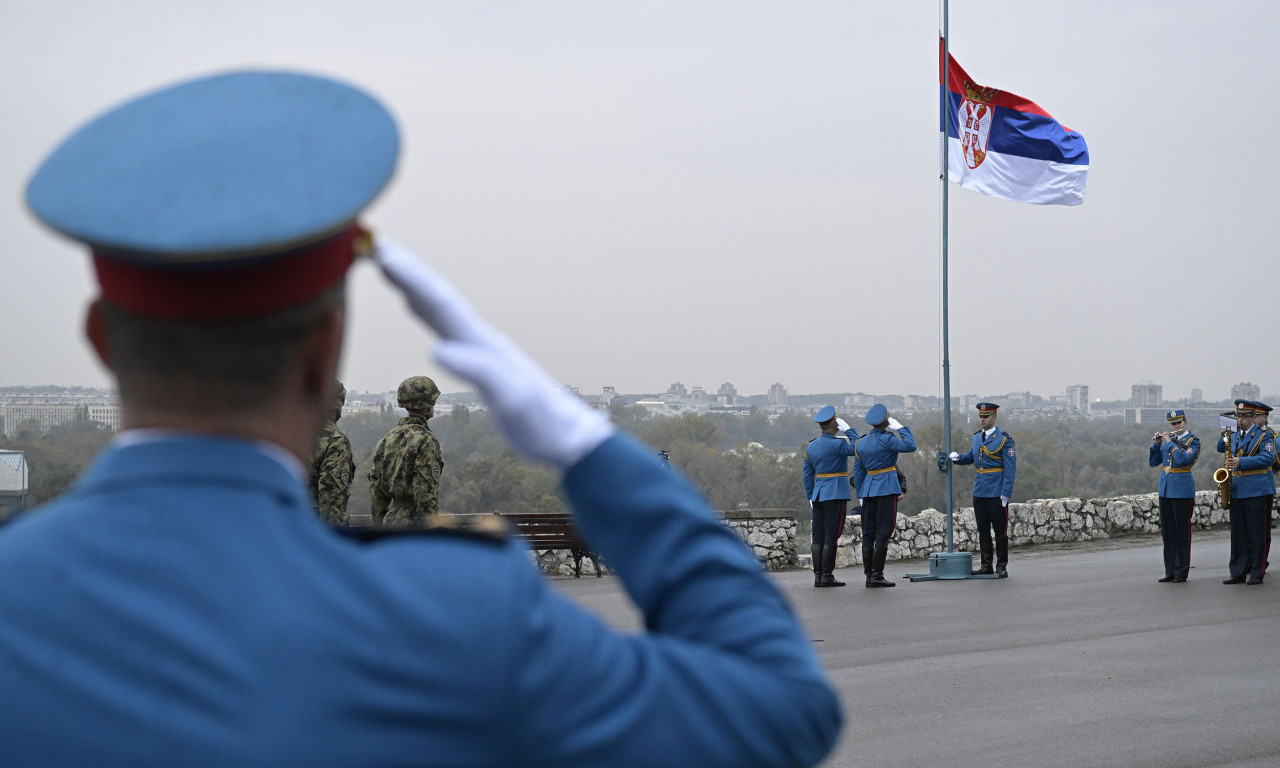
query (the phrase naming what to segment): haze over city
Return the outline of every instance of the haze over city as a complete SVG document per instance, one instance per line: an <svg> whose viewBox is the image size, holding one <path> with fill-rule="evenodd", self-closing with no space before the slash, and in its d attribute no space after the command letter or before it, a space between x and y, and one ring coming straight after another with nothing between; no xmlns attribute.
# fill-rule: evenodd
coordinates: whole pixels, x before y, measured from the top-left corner
<svg viewBox="0 0 1280 768"><path fill-rule="evenodd" d="M369 224L418 250L561 380L585 392L663 392L675 380L713 390L727 380L749 395L782 381L792 393L871 392L934 395L941 393L938 140L937 5L908 3L572 2L203 2L45 3L13 0L0 30L6 120L0 123L0 224L6 234L1 385L108 385L80 334L84 306L95 291L84 250L41 229L23 207L22 192L32 170L59 139L109 105L153 87L195 75L250 66L310 70L341 77L379 94L398 118L405 148L396 180L366 216ZM1009 0L951 3L951 52L975 80L1031 99L1086 138L1092 162L1083 206L1023 206L951 187L950 290L952 393L1057 392L1087 382L1095 399L1124 400L1138 381L1158 381L1167 400L1187 398L1194 387L1217 401L1243 380L1274 390L1280 362L1265 346L1275 325L1276 192L1265 161L1280 108L1258 84L1275 71L1269 37L1280 21L1280 5L1262 0L1217 3L1082 0L1069 8ZM430 339L368 264L350 278L348 346L341 376L352 390L387 391L408 374L438 375L445 390L460 389L429 362Z"/></svg>

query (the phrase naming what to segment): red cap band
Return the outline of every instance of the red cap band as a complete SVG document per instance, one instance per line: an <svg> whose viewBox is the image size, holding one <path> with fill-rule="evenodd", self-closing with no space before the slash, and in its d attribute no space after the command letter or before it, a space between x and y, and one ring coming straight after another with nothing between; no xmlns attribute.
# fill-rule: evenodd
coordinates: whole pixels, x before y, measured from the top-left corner
<svg viewBox="0 0 1280 768"><path fill-rule="evenodd" d="M156 266L113 259L107 254L93 251L93 260L103 297L124 308L148 316L180 319L213 320L263 315L302 303L319 295L342 280L357 254L369 247L368 233L356 223L343 232L318 244L266 259L246 259L244 263L228 263Z"/></svg>

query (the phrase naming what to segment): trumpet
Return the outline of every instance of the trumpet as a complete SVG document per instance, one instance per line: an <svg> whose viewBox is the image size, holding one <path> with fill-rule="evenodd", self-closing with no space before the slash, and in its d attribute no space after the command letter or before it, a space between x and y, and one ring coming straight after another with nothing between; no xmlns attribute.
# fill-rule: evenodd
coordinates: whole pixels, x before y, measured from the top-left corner
<svg viewBox="0 0 1280 768"><path fill-rule="evenodd" d="M1231 449L1230 430L1223 430L1222 437L1226 447L1224 459L1224 466L1215 470L1213 479L1217 486L1220 508L1229 509L1232 501L1231 472L1225 465L1226 460L1232 456Z"/></svg>

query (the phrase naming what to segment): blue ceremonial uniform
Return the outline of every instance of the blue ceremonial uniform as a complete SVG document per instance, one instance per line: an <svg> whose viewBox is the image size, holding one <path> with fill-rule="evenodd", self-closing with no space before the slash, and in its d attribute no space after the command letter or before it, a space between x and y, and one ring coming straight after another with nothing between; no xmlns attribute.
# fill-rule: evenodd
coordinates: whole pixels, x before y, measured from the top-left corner
<svg viewBox="0 0 1280 768"><path fill-rule="evenodd" d="M849 481L848 458L854 454L854 442L859 436L855 429L849 429L841 435L825 433L809 441L804 448L803 480L806 497L811 501L838 499L848 500L852 498Z"/></svg>
<svg viewBox="0 0 1280 768"><path fill-rule="evenodd" d="M898 499L903 492L897 473L896 461L898 454L916 450L916 444L909 428L903 425L898 431L900 436L895 436L883 429L875 428L855 442L853 480L858 497L863 500L861 516L863 562L868 587L894 585L883 579L883 571L887 553L888 541L896 527ZM884 406L876 405L867 420L884 418Z"/></svg>
<svg viewBox="0 0 1280 768"><path fill-rule="evenodd" d="M1006 432L995 428L989 438L980 430L973 433L971 450L959 455L955 463L961 465L975 464L973 496L983 498L1012 497L1016 476L1016 448L1013 438Z"/></svg>
<svg viewBox="0 0 1280 768"><path fill-rule="evenodd" d="M909 427L904 426L899 430L900 438L884 430L874 429L856 441L853 474L853 481L859 498L865 499L877 496L897 496L902 494L902 487L898 480L896 462L898 454L916 451L917 447Z"/></svg>
<svg viewBox="0 0 1280 768"><path fill-rule="evenodd" d="M1195 484L1192 469L1201 454L1200 439L1188 431L1157 443L1153 441L1149 450L1149 465L1162 467L1158 488L1158 498L1165 570L1164 580L1182 582L1188 578L1190 566L1191 520L1194 509ZM1185 415L1181 410L1170 412L1171 423L1185 421Z"/></svg>
<svg viewBox="0 0 1280 768"><path fill-rule="evenodd" d="M614 435L568 470L562 486L583 531L616 570L644 617L645 632L617 632L552 588L533 566L520 540L437 531L358 543L316 520L302 471L255 443L170 434L120 440L103 453L69 494L0 528L0 736L6 764L24 766L331 766L427 764L439 766L763 766L816 764L834 744L841 722L839 702L787 603L750 553L687 482L630 439Z"/></svg>
<svg viewBox="0 0 1280 768"><path fill-rule="evenodd" d="M848 457L853 455L853 441L859 437L855 429L850 429L841 434L833 434L825 432L805 445L802 477L806 496L811 502L811 555L816 587L844 586L844 582L836 580L833 573L838 553L838 540L842 534L847 511L847 504L851 497L848 464ZM833 407L827 406L814 419L819 423L835 418Z"/></svg>
<svg viewBox="0 0 1280 768"><path fill-rule="evenodd" d="M1269 429L1255 424L1243 432L1237 431L1230 434L1230 449L1239 459L1239 465L1232 473L1231 538L1230 581L1237 583L1245 579L1260 582L1265 575L1269 553L1271 504L1276 489L1274 477L1270 469L1275 459L1275 436ZM1218 439L1217 452L1223 452L1228 449L1223 437Z"/></svg>
<svg viewBox="0 0 1280 768"><path fill-rule="evenodd" d="M1200 439L1187 431L1175 439L1167 440L1158 445L1153 442L1149 451L1149 463L1151 467L1162 466L1158 487L1158 496L1172 498L1193 498L1195 494L1195 482L1191 471L1200 454Z"/></svg>
<svg viewBox="0 0 1280 768"><path fill-rule="evenodd" d="M978 530L981 568L977 573L992 573L994 556L994 572L1002 576L1007 574L1008 552L1008 500L1012 495L1016 478L1017 454L1014 439L1006 432L992 426L989 430L978 430L973 434L970 451L958 455L954 463L960 465L974 464L975 470L972 495L976 526ZM991 410L985 412L994 414L996 406L990 405Z"/></svg>

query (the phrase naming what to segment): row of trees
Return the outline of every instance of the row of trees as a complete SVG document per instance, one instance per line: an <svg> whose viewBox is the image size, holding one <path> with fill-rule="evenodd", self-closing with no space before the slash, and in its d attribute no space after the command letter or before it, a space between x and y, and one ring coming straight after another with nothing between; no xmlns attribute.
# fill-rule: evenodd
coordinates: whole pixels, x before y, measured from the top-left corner
<svg viewBox="0 0 1280 768"><path fill-rule="evenodd" d="M760 411L745 417L692 415L653 417L635 406L614 408L612 418L656 451L667 450L672 464L689 476L716 508L785 508L807 510L801 482L802 446L818 432L809 415L798 413L773 415ZM1119 418L1094 421L1072 420L999 424L1016 438L1019 467L1013 500L1075 496L1090 498L1155 491L1159 471L1148 466L1151 427L1126 427ZM486 413L458 408L433 418L431 427L441 441L445 464L441 488L441 509L452 513L480 513L496 511L552 511L562 509L553 472L521 460L497 433ZM0 440L0 447L27 451L31 504L42 503L62 493L112 435L99 425L81 421L42 435L28 432L15 439ZM936 454L943 449L941 417L911 425L920 450L902 456L899 467L907 474L908 490L898 508L909 515L927 508L946 508L946 475L937 470ZM349 509L354 514L367 514L370 506L367 475L375 442L398 421L393 412L347 416L339 424L351 441L357 467ZM1198 489L1212 488L1211 472L1221 463L1213 447L1218 434L1201 435L1207 455L1193 469ZM952 476L953 505L957 508L971 504L972 467L955 467ZM968 430L958 427L951 438L954 449L963 452L971 442Z"/></svg>

